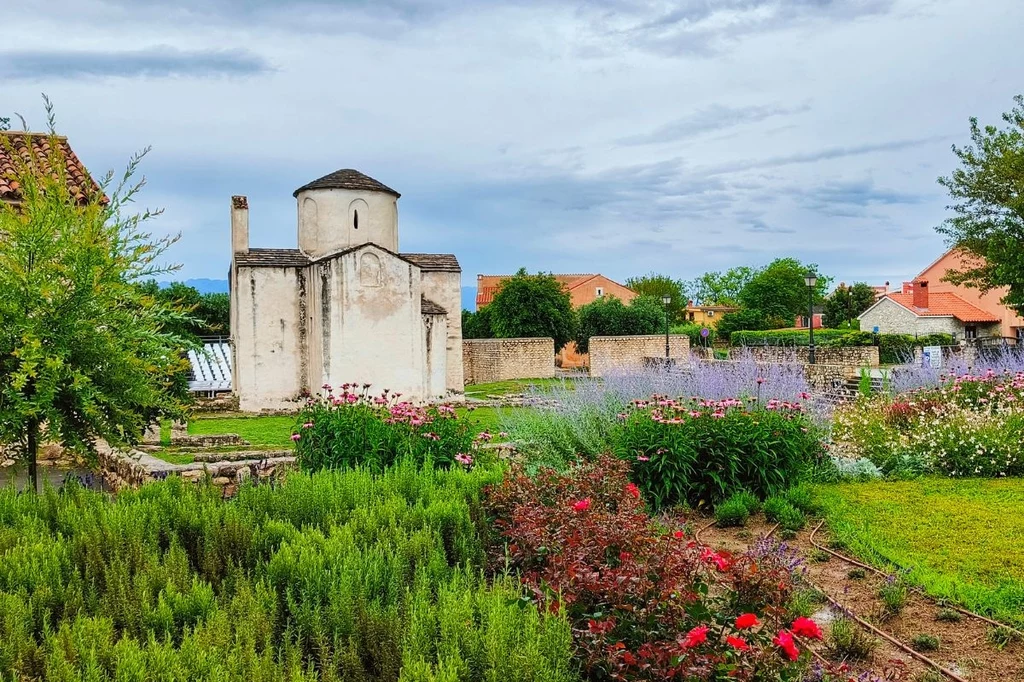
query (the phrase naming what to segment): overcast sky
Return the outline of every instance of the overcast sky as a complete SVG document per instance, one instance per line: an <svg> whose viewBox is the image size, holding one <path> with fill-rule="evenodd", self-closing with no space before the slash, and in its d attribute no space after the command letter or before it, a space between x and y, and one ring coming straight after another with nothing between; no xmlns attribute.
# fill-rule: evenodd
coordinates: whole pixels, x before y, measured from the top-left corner
<svg viewBox="0 0 1024 682"><path fill-rule="evenodd" d="M898 282L913 275L941 253L944 244L933 228L944 218L946 198L935 180L955 167L950 145L966 142L970 115L995 124L1024 85L1020 27L1024 25L1022 0L601 0L586 2L423 0L49 0L6 7L0 57L0 114L22 113L34 130L46 125L40 92L55 102L58 127L94 174L122 166L133 152L147 146L145 204L166 209L153 228L183 234L171 255L183 265L179 278L224 278L229 262L229 200L232 193L249 195L252 246L296 246L294 188L338 168L357 168L398 191L402 251L454 252L463 265L463 286L473 286L476 274L516 271L600 272L619 279L653 270L688 279L706 270L761 264L783 255L813 261L838 281Z"/></svg>

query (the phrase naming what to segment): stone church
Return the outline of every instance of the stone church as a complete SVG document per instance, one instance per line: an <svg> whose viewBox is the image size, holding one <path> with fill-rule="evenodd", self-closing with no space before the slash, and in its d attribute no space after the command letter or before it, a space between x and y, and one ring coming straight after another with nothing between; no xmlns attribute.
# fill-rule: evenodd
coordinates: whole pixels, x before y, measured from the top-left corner
<svg viewBox="0 0 1024 682"><path fill-rule="evenodd" d="M344 168L296 189L298 249L249 248L247 197L232 196L231 223L233 255L230 276L231 326L233 354L233 389L244 412L294 407L293 400L306 393L317 394L326 383L335 386L351 382L372 384L371 393L388 389L420 403L463 391L461 308L461 268L454 255L399 253L397 191L357 171Z"/></svg>

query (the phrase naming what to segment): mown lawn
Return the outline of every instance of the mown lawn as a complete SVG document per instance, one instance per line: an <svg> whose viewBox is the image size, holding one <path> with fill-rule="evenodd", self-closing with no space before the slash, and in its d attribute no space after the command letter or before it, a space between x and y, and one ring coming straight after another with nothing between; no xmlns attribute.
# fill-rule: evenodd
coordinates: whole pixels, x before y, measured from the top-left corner
<svg viewBox="0 0 1024 682"><path fill-rule="evenodd" d="M1019 626L1024 624L1024 505L1024 479L966 479L926 478L910 481L857 483L821 486L817 489L831 533L862 558L883 568L888 562L909 570L908 578L936 597L952 599L966 607Z"/></svg>
<svg viewBox="0 0 1024 682"><path fill-rule="evenodd" d="M296 426L296 416L256 416L254 417L224 417L191 419L188 424L188 434L193 435L212 435L234 433L255 446L262 447L292 448L293 444L290 437Z"/></svg>
<svg viewBox="0 0 1024 682"><path fill-rule="evenodd" d="M524 379L469 385L465 387L466 398L485 399L491 396L500 396L514 394L525 393L532 387L542 388L551 386L560 385L564 382L567 386L572 386L573 380L569 378L544 378L540 379Z"/></svg>

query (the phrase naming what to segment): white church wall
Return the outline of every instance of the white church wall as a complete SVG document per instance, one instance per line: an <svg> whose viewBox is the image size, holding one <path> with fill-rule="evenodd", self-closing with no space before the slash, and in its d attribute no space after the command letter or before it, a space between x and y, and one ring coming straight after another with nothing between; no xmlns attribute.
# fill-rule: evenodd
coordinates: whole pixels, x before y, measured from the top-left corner
<svg viewBox="0 0 1024 682"><path fill-rule="evenodd" d="M346 254L333 262L331 275L332 301L328 372L331 384L350 382L373 382L373 393L387 388L413 400L425 400L431 397L423 381L426 360L422 321L420 311L421 281L413 266L383 250L371 246Z"/></svg>
<svg viewBox="0 0 1024 682"><path fill-rule="evenodd" d="M306 270L299 268L238 267L235 317L238 324L233 328L235 371L233 389L239 398L239 409L245 411L278 410L296 406L292 402L307 385L305 380L307 356L302 346L307 332L304 315L307 299Z"/></svg>
<svg viewBox="0 0 1024 682"><path fill-rule="evenodd" d="M423 296L443 307L448 312L447 319L445 347L447 356L446 361L446 389L451 392L461 393L464 389L461 308L461 273L444 271L423 271L422 276Z"/></svg>
<svg viewBox="0 0 1024 682"><path fill-rule="evenodd" d="M446 315L422 315L423 329L426 354L426 364L424 368L424 385L428 386L429 399L440 399L447 395L447 332Z"/></svg>
<svg viewBox="0 0 1024 682"><path fill-rule="evenodd" d="M308 255L315 258L366 243L374 243L392 251L398 251L398 228L397 197L389 193L344 189L317 189L300 192L297 196L298 222L298 247Z"/></svg>

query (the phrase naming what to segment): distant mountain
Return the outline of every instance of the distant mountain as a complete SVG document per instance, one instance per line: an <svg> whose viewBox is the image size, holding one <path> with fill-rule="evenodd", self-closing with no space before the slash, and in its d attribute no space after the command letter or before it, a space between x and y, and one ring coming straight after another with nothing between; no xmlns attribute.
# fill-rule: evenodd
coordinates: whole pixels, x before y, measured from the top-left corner
<svg viewBox="0 0 1024 682"><path fill-rule="evenodd" d="M471 311L475 311L476 307L476 296L477 290L475 286L473 287L461 287L461 304L463 309Z"/></svg>
<svg viewBox="0 0 1024 682"><path fill-rule="evenodd" d="M215 279L201 278L184 280L183 284L193 287L202 294L211 293L229 293L229 288L228 281ZM171 282L163 281L159 283L161 287L169 286Z"/></svg>

